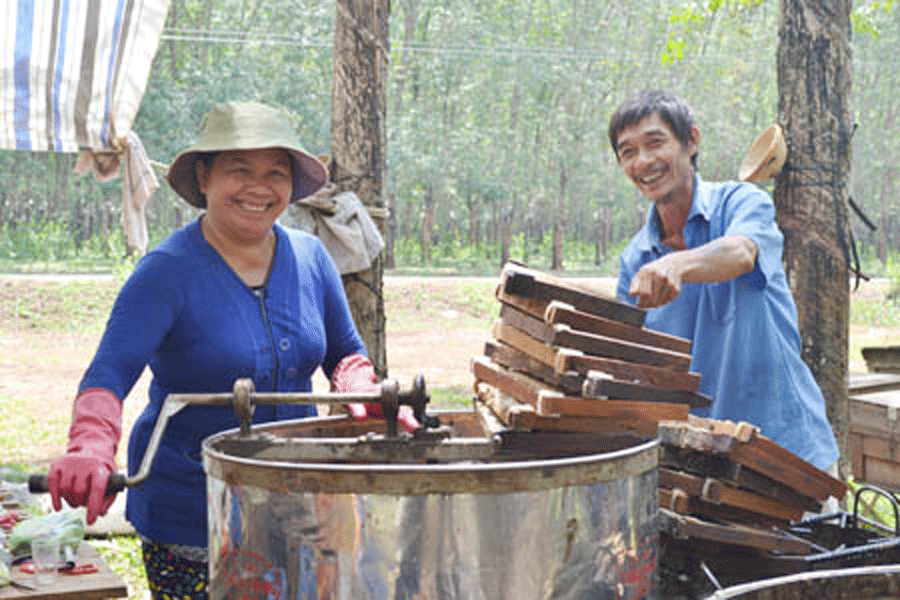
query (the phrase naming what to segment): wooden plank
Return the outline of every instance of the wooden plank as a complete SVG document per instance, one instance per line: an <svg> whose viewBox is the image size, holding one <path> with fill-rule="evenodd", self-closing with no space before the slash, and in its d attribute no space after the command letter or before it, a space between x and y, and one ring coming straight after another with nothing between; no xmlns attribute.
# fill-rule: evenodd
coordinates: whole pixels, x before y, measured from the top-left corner
<svg viewBox="0 0 900 600"><path fill-rule="evenodd" d="M900 439L869 435L851 434L851 442L854 437L858 436L861 447L860 449L863 456L871 456L889 462L893 462L897 464L898 469L900 469Z"/></svg>
<svg viewBox="0 0 900 600"><path fill-rule="evenodd" d="M556 359L557 354L555 349L540 341L513 327L504 324L499 320L494 323L491 332L494 338L503 343L516 349L539 362L555 368L557 360ZM558 368L556 372L561 372Z"/></svg>
<svg viewBox="0 0 900 600"><path fill-rule="evenodd" d="M671 489L680 489L690 496L709 503L742 509L749 512L758 513L771 518L787 521L800 520L805 512L799 508L777 502L769 498L746 491L728 486L715 478L702 477L666 468L660 468L658 474L660 487Z"/></svg>
<svg viewBox="0 0 900 600"><path fill-rule="evenodd" d="M877 347L866 347L862 348L861 352L869 371L888 373L900 373L900 346L881 346Z"/></svg>
<svg viewBox="0 0 900 600"><path fill-rule="evenodd" d="M110 598L123 598L128 596L127 585L121 577L112 571L93 547L87 541L79 545L78 563L91 563L97 566L98 572L80 575L68 575L60 573L53 584L46 586L37 586L34 581L34 575L21 573L17 567L9 567L14 581L37 588L30 590L9 586L0 588L0 600L100 600Z"/></svg>
<svg viewBox="0 0 900 600"><path fill-rule="evenodd" d="M582 395L586 397L616 399L626 399L641 400L647 402L661 402L685 404L691 407L710 407L711 399L705 396L690 392L660 388L655 386L619 380L597 371L590 371L585 378L582 389Z"/></svg>
<svg viewBox="0 0 900 600"><path fill-rule="evenodd" d="M534 413L521 413L513 416L510 424L517 429L522 429L538 431L579 432L610 432L633 433L648 438L656 437L657 421L637 415L630 419L598 417L578 417L559 415L541 415Z"/></svg>
<svg viewBox="0 0 900 600"><path fill-rule="evenodd" d="M807 541L797 537L740 525L711 523L690 516L675 513L660 507L658 515L660 532L675 539L686 540L694 539L753 548L766 552L775 552L785 555L808 555L817 552L815 546Z"/></svg>
<svg viewBox="0 0 900 600"><path fill-rule="evenodd" d="M856 372L848 373L848 392L851 396L881 391L900 390L900 374L890 373Z"/></svg>
<svg viewBox="0 0 900 600"><path fill-rule="evenodd" d="M863 457L865 478L865 482L884 487L890 490L900 490L900 471L896 462L890 461L886 461L877 457L864 455Z"/></svg>
<svg viewBox="0 0 900 600"><path fill-rule="evenodd" d="M544 383L521 373L510 371L494 363L485 357L473 357L472 362L472 370L477 382L482 381L495 387L502 393L510 396L520 402L529 404L539 411L542 401L547 398L560 397L565 397L563 393L547 388Z"/></svg>
<svg viewBox="0 0 900 600"><path fill-rule="evenodd" d="M476 384L476 395L509 429L532 431L633 433L648 438L655 437L658 421L642 413L636 412L626 416L621 414L611 417L599 417L544 415L536 414L532 406L518 402L490 385L484 382Z"/></svg>
<svg viewBox="0 0 900 600"><path fill-rule="evenodd" d="M507 426L494 412L492 408L485 402L475 403L475 409L484 432L491 436L506 430Z"/></svg>
<svg viewBox="0 0 900 600"><path fill-rule="evenodd" d="M550 345L563 347L578 350L592 355L645 364L672 369L678 371L687 372L691 363L691 355L647 346L604 336L577 331L565 325L553 325L552 330L552 336L547 340Z"/></svg>
<svg viewBox="0 0 900 600"><path fill-rule="evenodd" d="M849 399L849 427L850 431L900 438L900 392L892 390L855 395Z"/></svg>
<svg viewBox="0 0 900 600"><path fill-rule="evenodd" d="M530 405L519 402L508 395L500 393L495 387L485 383L479 382L475 384L476 395L481 402L488 407L491 411L502 423L508 427L514 427L514 422L517 416L521 413L534 413L534 408Z"/></svg>
<svg viewBox="0 0 900 600"><path fill-rule="evenodd" d="M543 316L543 321L549 325L559 324L567 325L573 329L642 344L666 349L682 353L691 354L691 342L686 339L658 332L641 327L637 327L577 310L573 306L554 300L549 303Z"/></svg>
<svg viewBox="0 0 900 600"><path fill-rule="evenodd" d="M500 312L500 319L503 324L515 328L540 341L546 344L553 336L553 330L542 319L527 314L508 305L502 305Z"/></svg>
<svg viewBox="0 0 900 600"><path fill-rule="evenodd" d="M852 475L858 481L866 481L865 477L863 457L863 435L859 433L850 432L848 438L848 444L850 452Z"/></svg>
<svg viewBox="0 0 900 600"><path fill-rule="evenodd" d="M485 344L485 355L497 364L510 370L525 373L550 385L569 395L580 395L583 387L584 377L575 372L558 373L551 367L512 347L492 339L488 339Z"/></svg>
<svg viewBox="0 0 900 600"><path fill-rule="evenodd" d="M802 481L804 486L811 490L816 486L823 486L826 490L824 494L806 494L823 501L832 496L842 501L848 490L846 483L831 476L827 473L795 455L762 434L758 434L752 443L738 444L730 455L740 462L745 459L745 464L775 479L788 484L802 491L798 483ZM782 466L783 479L761 470L760 465L770 465L774 462Z"/></svg>
<svg viewBox="0 0 900 600"><path fill-rule="evenodd" d="M822 504L814 498L806 496L789 486L774 480L732 461L727 455L699 452L662 444L660 452L660 466L668 467L703 477L712 477L734 487L744 489L781 503L791 505L808 512L821 512Z"/></svg>
<svg viewBox="0 0 900 600"><path fill-rule="evenodd" d="M691 417L688 423L678 422L660 424L659 433L662 443L700 451L725 453L733 460L820 501L826 500L830 495L842 499L847 489L846 483L836 479L785 449L763 435L754 427L748 424Z"/></svg>
<svg viewBox="0 0 900 600"><path fill-rule="evenodd" d="M720 522L736 524L747 524L759 527L785 527L789 525L790 521L775 518L759 513L749 511L736 507L718 505L702 501L698 498L690 496L678 489L671 490L658 487L657 492L660 507L679 514L690 515Z"/></svg>
<svg viewBox="0 0 900 600"><path fill-rule="evenodd" d="M540 405L537 409L537 413L548 415L553 414L565 416L599 417L629 419L637 417L650 419L656 422L670 420L687 420L689 413L689 407L683 404L661 403L651 403L636 401L602 400L570 397L553 397L545 396L540 401Z"/></svg>
<svg viewBox="0 0 900 600"><path fill-rule="evenodd" d="M663 388L691 392L695 392L699 389L700 378L699 374L681 372L659 367L607 358L589 355L577 350L565 349L557 349L555 369L559 372L575 371L584 375L591 371L597 371L605 373L616 379L648 384Z"/></svg>
<svg viewBox="0 0 900 600"><path fill-rule="evenodd" d="M668 418L675 419L686 419L688 415L688 406L666 403L654 403L600 400L566 396L558 391L547 388L544 383L524 374L510 371L484 357L477 357L472 359L472 367L477 381L487 383L516 400L531 405L537 414L601 418L611 421L619 420L626 421L638 420L643 424L650 420L655 423Z"/></svg>
<svg viewBox="0 0 900 600"><path fill-rule="evenodd" d="M506 263L501 276L501 285L505 293L549 301L558 300L571 305L578 309L588 313L637 326L643 326L645 315L644 310L619 301L593 290L588 290L569 281L513 263Z"/></svg>
<svg viewBox="0 0 900 600"><path fill-rule="evenodd" d="M727 451L732 458L766 475L795 487L798 482L804 482L808 485L823 487L837 498L842 498L847 490L846 484L787 450L761 433L758 428L744 422L735 423L730 421L701 418L692 416L688 424L674 424L685 432L689 429L695 432L707 431L723 440L729 440L730 447ZM758 466L764 464L776 463L773 471L783 470L781 477L774 477ZM755 461L756 465L738 460L742 457ZM812 494L807 494L823 501L827 496L821 498Z"/></svg>
<svg viewBox="0 0 900 600"><path fill-rule="evenodd" d="M539 298L531 298L519 295L507 293L502 284L497 286L496 295L497 299L504 305L512 306L518 310L536 318L542 319L550 302L551 301Z"/></svg>

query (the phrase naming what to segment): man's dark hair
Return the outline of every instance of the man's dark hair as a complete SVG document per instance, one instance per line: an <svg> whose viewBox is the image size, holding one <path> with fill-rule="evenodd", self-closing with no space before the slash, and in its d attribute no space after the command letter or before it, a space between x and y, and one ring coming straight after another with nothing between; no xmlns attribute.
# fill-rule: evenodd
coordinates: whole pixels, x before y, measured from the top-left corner
<svg viewBox="0 0 900 600"><path fill-rule="evenodd" d="M635 125L645 118L655 113L669 126L675 136L683 146L687 146L691 138L691 130L695 123L693 112L689 105L680 98L669 92L661 90L650 90L641 92L624 101L610 118L608 129L609 139L613 150L618 158L617 142L619 136L624 129ZM697 152L691 158L692 166L697 169Z"/></svg>

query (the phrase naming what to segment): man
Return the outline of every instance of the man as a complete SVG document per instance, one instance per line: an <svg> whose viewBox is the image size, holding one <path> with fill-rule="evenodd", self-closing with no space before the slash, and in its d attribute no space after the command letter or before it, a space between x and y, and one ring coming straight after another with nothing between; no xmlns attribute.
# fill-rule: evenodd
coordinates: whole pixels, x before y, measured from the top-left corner
<svg viewBox="0 0 900 600"><path fill-rule="evenodd" d="M621 105L610 119L608 132L612 147L627 177L653 205L647 221L620 256L618 298L648 309L645 326L692 341L692 371L701 374L701 391L714 399L711 408L696 413L718 419L749 422L761 428L762 433L818 468L833 470L838 456L837 444L826 416L823 396L806 364L801 360L796 308L782 266L783 237L775 222L775 209L770 196L753 184L734 182L704 182L696 171L701 136L688 104L668 92L652 91L638 94Z"/></svg>

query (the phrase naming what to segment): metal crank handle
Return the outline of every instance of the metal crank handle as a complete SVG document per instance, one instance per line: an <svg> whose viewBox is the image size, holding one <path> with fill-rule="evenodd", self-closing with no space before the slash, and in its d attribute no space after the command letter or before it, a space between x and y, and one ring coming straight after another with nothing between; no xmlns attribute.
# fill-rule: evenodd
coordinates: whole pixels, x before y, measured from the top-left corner
<svg viewBox="0 0 900 600"><path fill-rule="evenodd" d="M112 473L109 478L106 489L106 495L110 496L122 491L129 485L127 477L120 473ZM31 474L28 479L28 489L30 493L45 493L49 492L48 479L47 475L41 474Z"/></svg>

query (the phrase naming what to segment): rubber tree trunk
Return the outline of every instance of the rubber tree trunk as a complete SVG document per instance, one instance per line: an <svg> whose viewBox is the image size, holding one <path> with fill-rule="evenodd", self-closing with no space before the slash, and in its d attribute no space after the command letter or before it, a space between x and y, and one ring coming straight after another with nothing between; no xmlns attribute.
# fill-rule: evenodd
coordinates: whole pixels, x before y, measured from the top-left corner
<svg viewBox="0 0 900 600"><path fill-rule="evenodd" d="M803 357L811 369L825 397L829 417L841 450L841 473L847 475L848 404L847 389L849 325L849 274L850 238L848 222L848 180L852 129L848 103L851 85L850 16L852 2L848 0L782 0L777 63L779 94L779 121L784 129L788 146L788 159L776 182L774 195L778 223L785 235L784 263L788 279L797 305Z"/></svg>
<svg viewBox="0 0 900 600"><path fill-rule="evenodd" d="M332 178L340 191L354 191L373 216L384 236L384 200L382 195L385 145L385 111L388 57L388 32L389 0L337 0L333 68L332 111ZM353 316L377 371L383 377L387 375L383 286L383 256L379 255L369 270L344 276L344 284Z"/></svg>

